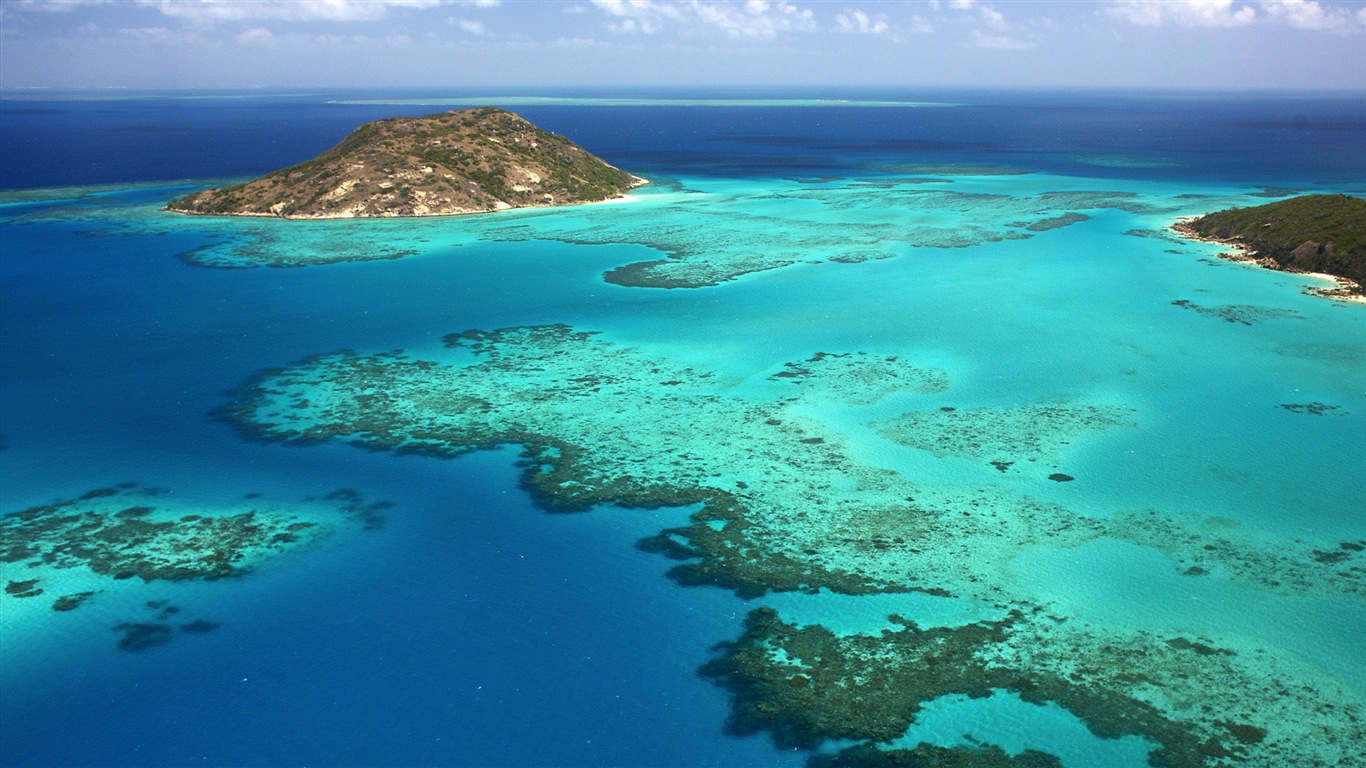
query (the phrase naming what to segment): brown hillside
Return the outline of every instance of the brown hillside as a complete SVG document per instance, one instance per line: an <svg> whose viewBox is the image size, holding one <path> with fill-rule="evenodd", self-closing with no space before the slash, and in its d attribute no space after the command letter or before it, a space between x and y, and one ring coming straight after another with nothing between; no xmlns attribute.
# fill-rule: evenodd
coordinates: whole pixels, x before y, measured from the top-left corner
<svg viewBox="0 0 1366 768"><path fill-rule="evenodd" d="M645 182L600 160L564 137L545 132L512 112L485 107L417 117L387 118L362 125L334 147L315 158L240 185L203 191L170 202L168 210L200 214L272 216L287 218L337 218L447 215L494 211L520 207L569 205L613 199Z"/></svg>

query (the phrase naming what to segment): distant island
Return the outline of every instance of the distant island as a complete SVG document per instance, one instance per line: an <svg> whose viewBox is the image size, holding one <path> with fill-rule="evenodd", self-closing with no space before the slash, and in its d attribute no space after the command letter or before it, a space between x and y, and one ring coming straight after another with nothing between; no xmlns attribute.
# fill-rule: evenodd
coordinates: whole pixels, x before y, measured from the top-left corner
<svg viewBox="0 0 1366 768"><path fill-rule="evenodd" d="M1361 299L1366 281L1366 200L1343 194L1322 194L1301 196L1255 207L1229 209L1179 223L1173 228L1189 237L1234 245L1241 250L1240 260L1249 260L1268 268L1296 272L1324 274L1338 279L1339 288L1315 291L1332 297Z"/></svg>
<svg viewBox="0 0 1366 768"><path fill-rule="evenodd" d="M169 202L167 210L191 214L257 216L303 219L426 216L478 213L526 207L572 205L618 198L646 181L612 166L561 136L546 132L512 112L484 106L418 117L394 117L363 124L332 149L310 160L240 185L202 191Z"/></svg>

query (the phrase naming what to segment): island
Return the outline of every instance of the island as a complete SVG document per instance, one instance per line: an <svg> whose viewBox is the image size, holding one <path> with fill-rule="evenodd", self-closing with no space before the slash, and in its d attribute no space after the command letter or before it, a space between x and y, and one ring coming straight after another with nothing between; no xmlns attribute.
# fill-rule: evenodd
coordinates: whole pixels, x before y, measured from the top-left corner
<svg viewBox="0 0 1366 768"><path fill-rule="evenodd" d="M386 118L361 125L334 147L312 159L239 185L201 191L171 201L166 209L180 213L309 219L430 216L489 212L523 207L572 205L618 198L646 181L606 163L564 137L544 131L514 113L489 106L416 117Z"/></svg>
<svg viewBox="0 0 1366 768"><path fill-rule="evenodd" d="M1315 290L1320 294L1363 301L1363 286L1366 282L1366 199L1342 194L1315 194L1295 197L1260 206L1228 209L1178 223L1174 228L1184 236L1232 245L1240 249L1234 258L1253 262L1268 268L1286 271L1327 275L1338 280L1339 288Z"/></svg>

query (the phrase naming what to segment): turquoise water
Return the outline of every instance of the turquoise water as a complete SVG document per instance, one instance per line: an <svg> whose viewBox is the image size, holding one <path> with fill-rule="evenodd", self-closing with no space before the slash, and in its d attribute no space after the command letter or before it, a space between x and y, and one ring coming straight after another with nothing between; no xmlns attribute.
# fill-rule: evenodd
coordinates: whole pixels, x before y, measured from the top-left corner
<svg viewBox="0 0 1366 768"><path fill-rule="evenodd" d="M729 693L695 673L760 605L795 625L872 638L902 626L961 627L1038 607L989 658L1146 703L1205 738L1229 740L1224 721L1265 728L1265 738L1238 746L1240 765L1357 765L1366 690L1361 467L1366 460L1366 307L1304 294L1316 280L1218 260L1220 248L1167 235L1177 217L1267 201L1265 186L1359 192L1351 183L1269 170L1253 183L1164 164L1123 163L1135 177L1000 173L998 156L944 157L883 149L877 163L849 152L830 173L660 173L623 203L473 217L373 222L285 222L179 217L158 210L182 185L35 192L2 207L4 511L8 513L130 480L166 489L172 509L245 509L265 504L327 517L326 494L342 487L388 503L380 527L338 522L320 540L280 551L237 579L148 581L6 561L0 580L40 579L41 597L3 596L2 730L14 765L798 765L807 753L728 733ZM895 746L987 744L1052 752L1068 767L1145 765L1155 741L1137 732L1110 739L1054 699L1041 705L1000 689L985 699L952 693L929 700ZM755 597L671 582L672 561L633 546L699 511L679 490L722 491L746 505L740 591L784 586L792 571L806 589ZM518 447L530 434L582 451L562 485L602 504L583 514L546 514L519 478ZM117 648L120 623L164 623L164 602L218 627L133 653ZM404 440L455 453L491 441L505 447L447 458L355 449L347 436L374 436L377 421ZM559 324L596 335L506 333L450 350L444 334ZM322 424L343 438L308 446L256 440ZM350 363L366 363L384 402L362 401ZM633 483L646 482L672 508L634 509ZM95 591L74 611L51 611L52 596ZM1131 156L1131 147L1077 147L1078 158ZM418 374L379 353L397 349L432 366ZM1030 228L1069 213L1086 217L1064 226ZM896 654L865 662L874 680Z"/></svg>

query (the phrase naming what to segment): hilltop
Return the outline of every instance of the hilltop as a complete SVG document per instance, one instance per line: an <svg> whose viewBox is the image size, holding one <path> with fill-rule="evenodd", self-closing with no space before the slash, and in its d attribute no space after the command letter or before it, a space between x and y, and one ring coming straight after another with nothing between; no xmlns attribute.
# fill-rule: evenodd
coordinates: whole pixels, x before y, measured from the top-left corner
<svg viewBox="0 0 1366 768"><path fill-rule="evenodd" d="M566 138L540 129L516 114L489 106L416 117L394 117L363 124L331 149L314 158L243 184L198 192L169 202L168 209L182 213L316 218L427 216L487 212L521 207L573 205L616 198L645 181L605 163Z"/></svg>
<svg viewBox="0 0 1366 768"><path fill-rule="evenodd" d="M1366 281L1366 200L1342 194L1323 194L1302 196L1254 207L1230 209L1209 214L1177 225L1175 229L1186 235L1235 245L1245 250L1250 258L1267 267L1289 271L1322 273L1352 281L1356 286L1345 286L1346 292L1361 295Z"/></svg>

